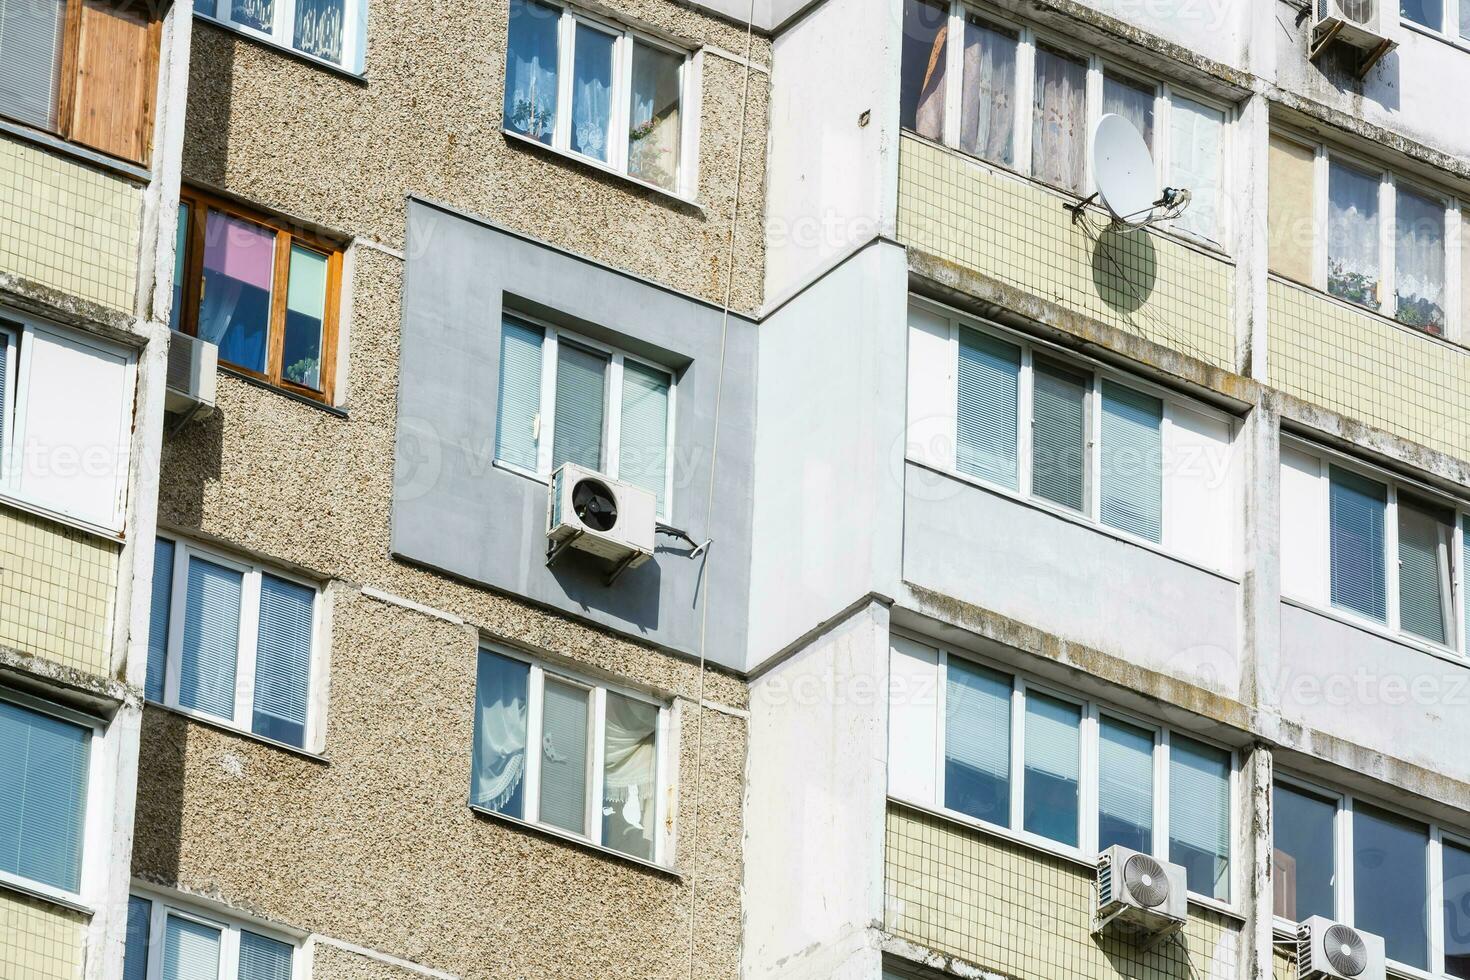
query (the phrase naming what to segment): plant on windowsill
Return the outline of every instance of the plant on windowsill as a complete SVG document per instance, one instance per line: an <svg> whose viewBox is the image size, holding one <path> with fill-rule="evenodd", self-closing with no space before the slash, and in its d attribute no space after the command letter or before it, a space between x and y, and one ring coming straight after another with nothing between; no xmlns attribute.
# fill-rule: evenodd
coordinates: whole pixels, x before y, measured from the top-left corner
<svg viewBox="0 0 1470 980"><path fill-rule="evenodd" d="M646 142L667 119L655 117L630 129L629 172L642 179L663 187L672 187L672 177L664 163L671 151L660 146L655 142Z"/></svg>
<svg viewBox="0 0 1470 980"><path fill-rule="evenodd" d="M1334 265L1328 272L1328 290L1330 294L1346 301L1373 309L1378 307L1378 285L1375 278L1364 273L1347 271L1340 265Z"/></svg>
<svg viewBox="0 0 1470 980"><path fill-rule="evenodd" d="M319 360L315 358L303 358L289 366L284 370L283 374L286 379L301 386L316 389L319 383Z"/></svg>
<svg viewBox="0 0 1470 980"><path fill-rule="evenodd" d="M1444 311L1441 306L1422 296L1407 296L1397 293L1395 319L1399 322L1434 336L1443 336Z"/></svg>

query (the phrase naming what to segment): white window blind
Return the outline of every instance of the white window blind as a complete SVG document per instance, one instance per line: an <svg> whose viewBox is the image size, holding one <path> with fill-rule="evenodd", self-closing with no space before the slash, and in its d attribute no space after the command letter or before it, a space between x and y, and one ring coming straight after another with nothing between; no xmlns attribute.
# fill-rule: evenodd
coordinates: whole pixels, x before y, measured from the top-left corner
<svg viewBox="0 0 1470 980"><path fill-rule="evenodd" d="M7 468L6 457L8 446L8 425L14 416L11 400L14 394L14 388L10 380L10 370L13 359L12 354L12 335L2 328L7 324L0 320L0 486L4 485L4 476Z"/></svg>
<svg viewBox="0 0 1470 980"><path fill-rule="evenodd" d="M1153 804L1153 761L1154 739L1152 732L1105 716L1100 722L1098 760L1098 850L1117 844L1145 853L1152 852Z"/></svg>
<svg viewBox="0 0 1470 980"><path fill-rule="evenodd" d="M666 373L625 358L623 365L623 375L618 474L620 479L654 493L657 500L657 513L665 514L668 434L668 419L670 380Z"/></svg>
<svg viewBox="0 0 1470 980"><path fill-rule="evenodd" d="M239 935L239 959L238 980L291 980L293 949L289 944L242 929Z"/></svg>
<svg viewBox="0 0 1470 980"><path fill-rule="evenodd" d="M258 734L294 745L304 745L306 735L307 707L315 599L315 590L269 575L261 575L260 583L259 632L256 650L256 665L252 728Z"/></svg>
<svg viewBox="0 0 1470 980"><path fill-rule="evenodd" d="M1099 474L1101 502L1100 518L1104 524L1155 542L1161 542L1163 535L1163 503L1162 440L1163 401L1109 381L1102 383L1102 420Z"/></svg>
<svg viewBox="0 0 1470 980"><path fill-rule="evenodd" d="M190 919L169 915L165 923L162 974L162 980L220 980L221 930Z"/></svg>
<svg viewBox="0 0 1470 980"><path fill-rule="evenodd" d="M169 540L160 538L155 541L155 559L153 568L145 690L145 696L156 702L164 701L171 607L173 592L173 571L175 559L175 544Z"/></svg>
<svg viewBox="0 0 1470 980"><path fill-rule="evenodd" d="M1281 447L1281 563L1282 591L1287 595L1325 605L1329 600L1328 570L1329 524L1327 509L1322 506L1322 463L1319 458L1287 444Z"/></svg>
<svg viewBox="0 0 1470 980"><path fill-rule="evenodd" d="M1017 490L1018 484L1017 445L1018 395L1022 349L966 327L959 331L956 466L961 471Z"/></svg>
<svg viewBox="0 0 1470 980"><path fill-rule="evenodd" d="M69 892L80 889L91 733L81 726L7 700L0 700L0 870Z"/></svg>
<svg viewBox="0 0 1470 980"><path fill-rule="evenodd" d="M65 0L0 0L0 114L43 129L55 128Z"/></svg>
<svg viewBox="0 0 1470 980"><path fill-rule="evenodd" d="M538 469L538 445L541 405L543 331L506 318L502 325L500 353L500 383L496 427L496 459L532 471Z"/></svg>
<svg viewBox="0 0 1470 980"><path fill-rule="evenodd" d="M558 468L563 462L572 462L596 470L602 469L602 445L604 432L605 386L608 359L603 355L564 341L559 342L555 410L555 430L552 469Z"/></svg>
<svg viewBox="0 0 1470 980"><path fill-rule="evenodd" d="M229 720L235 716L236 679L243 578L243 573L197 557L191 557L188 564L178 688L178 700L181 705Z"/></svg>
<svg viewBox="0 0 1470 980"><path fill-rule="evenodd" d="M543 696L540 795L540 818L543 822L579 834L586 834L589 691L549 677L545 683Z"/></svg>
<svg viewBox="0 0 1470 980"><path fill-rule="evenodd" d="M1230 842L1230 753L1175 735L1170 746L1169 860L1185 867L1189 890L1225 901L1230 897L1229 866Z"/></svg>
<svg viewBox="0 0 1470 980"><path fill-rule="evenodd" d="M1181 403L1169 402L1164 409L1168 420L1164 443L1164 544L1184 557L1229 573L1238 568L1237 497L1238 474L1233 451L1234 426L1228 418L1188 408Z"/></svg>
<svg viewBox="0 0 1470 980"><path fill-rule="evenodd" d="M1442 644L1454 641L1451 555L1453 551L1454 516L1449 510L1399 494L1398 501L1399 613L1401 628L1423 638Z"/></svg>
<svg viewBox="0 0 1470 980"><path fill-rule="evenodd" d="M1023 828L1027 831L1071 846L1077 846L1079 827L1080 746L1081 708L1077 705L1029 691L1026 699L1024 745L1025 771Z"/></svg>
<svg viewBox="0 0 1470 980"><path fill-rule="evenodd" d="M1333 604L1381 621L1386 621L1385 518L1387 502L1387 486L1333 465L1330 471L1330 497L1329 520L1331 540L1331 596Z"/></svg>
<svg viewBox="0 0 1470 980"><path fill-rule="evenodd" d="M956 658L949 660L946 673L945 720L945 806L989 822L1008 824L1010 811L1011 677Z"/></svg>
<svg viewBox="0 0 1470 980"><path fill-rule="evenodd" d="M1090 382L1086 376L1059 365L1037 358L1033 369L1032 494L1077 511L1084 510L1085 473L1087 449L1086 403Z"/></svg>

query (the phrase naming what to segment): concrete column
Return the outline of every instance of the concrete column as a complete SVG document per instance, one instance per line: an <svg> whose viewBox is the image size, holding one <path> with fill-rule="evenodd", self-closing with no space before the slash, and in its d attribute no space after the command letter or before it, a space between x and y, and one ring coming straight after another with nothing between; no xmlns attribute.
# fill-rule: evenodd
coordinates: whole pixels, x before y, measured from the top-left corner
<svg viewBox="0 0 1470 980"><path fill-rule="evenodd" d="M1236 177L1230 199L1233 252L1237 262L1234 313L1236 340L1236 369L1240 374L1265 382L1268 368L1267 299L1267 233L1269 145L1269 105L1265 95L1256 92L1241 104L1232 142Z"/></svg>
<svg viewBox="0 0 1470 980"><path fill-rule="evenodd" d="M1242 698L1254 717L1257 732L1274 738L1279 716L1279 686L1282 667L1280 645L1280 417L1269 395L1248 414L1237 442L1243 468L1242 537L1241 644Z"/></svg>
<svg viewBox="0 0 1470 980"><path fill-rule="evenodd" d="M1238 974L1240 980L1271 980L1273 973L1274 936L1273 931L1273 888L1271 876L1271 789L1273 774L1273 760L1270 747L1258 742L1249 752L1242 767L1239 816L1241 829L1236 849L1246 863L1239 878L1243 892L1241 904L1246 915L1246 925L1242 935L1242 952Z"/></svg>

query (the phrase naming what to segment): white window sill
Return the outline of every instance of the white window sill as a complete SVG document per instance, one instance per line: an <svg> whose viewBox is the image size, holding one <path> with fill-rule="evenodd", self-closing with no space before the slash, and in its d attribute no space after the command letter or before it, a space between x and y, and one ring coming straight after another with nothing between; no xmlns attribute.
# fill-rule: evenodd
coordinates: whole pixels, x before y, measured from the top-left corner
<svg viewBox="0 0 1470 980"><path fill-rule="evenodd" d="M210 727L224 733L240 737L322 764L330 764L330 759L323 753L279 741L239 727L222 719L196 710L174 705L164 704L150 699L145 702L148 707L158 709Z"/></svg>
<svg viewBox="0 0 1470 980"><path fill-rule="evenodd" d="M250 40L316 67L321 68L349 80L361 83L367 83L366 72L351 69L284 44L270 36L218 18L196 7L194 14L196 19L201 20L230 33Z"/></svg>
<svg viewBox="0 0 1470 980"><path fill-rule="evenodd" d="M1128 534L1091 519L1087 516L1041 499L1033 498L958 471L944 468L914 457L905 457L908 463L940 476L949 478L1092 531L1125 544L1132 545L1237 585L1241 583L1240 578L1222 570L1180 555L1157 543Z"/></svg>
<svg viewBox="0 0 1470 980"><path fill-rule="evenodd" d="M509 129L502 128L503 135L508 139L529 147L535 148L562 159L572 161L611 176L695 211L701 216L705 216L705 208L692 197L659 186L630 175L593 159L552 146Z"/></svg>
<svg viewBox="0 0 1470 980"><path fill-rule="evenodd" d="M1384 624L1333 606L1323 606L1314 601L1283 593L1280 598L1283 603L1411 649L1461 667L1470 666L1470 661L1456 650L1397 631Z"/></svg>
<svg viewBox="0 0 1470 980"><path fill-rule="evenodd" d="M94 914L94 909L83 902L79 895L42 883L33 881L5 872L0 872L0 888L43 901L89 917Z"/></svg>
<svg viewBox="0 0 1470 980"><path fill-rule="evenodd" d="M547 825L531 822L471 803L468 807L474 814L576 846L593 853L642 867L681 882L685 881L686 875L678 869L619 851L594 842L589 839Z"/></svg>
<svg viewBox="0 0 1470 980"><path fill-rule="evenodd" d="M1096 875L1097 857L1084 855L1080 850L1021 831L1017 831L991 824L961 813L900 797L888 795L889 801L934 817L987 834L1003 841L1033 850L1047 856L1061 858ZM1188 903L1226 915L1243 923L1245 915L1229 903L1188 891Z"/></svg>
<svg viewBox="0 0 1470 980"><path fill-rule="evenodd" d="M1444 31L1427 27L1409 19L1400 17L1400 26L1404 29L1463 51L1470 51L1470 39L1452 37Z"/></svg>

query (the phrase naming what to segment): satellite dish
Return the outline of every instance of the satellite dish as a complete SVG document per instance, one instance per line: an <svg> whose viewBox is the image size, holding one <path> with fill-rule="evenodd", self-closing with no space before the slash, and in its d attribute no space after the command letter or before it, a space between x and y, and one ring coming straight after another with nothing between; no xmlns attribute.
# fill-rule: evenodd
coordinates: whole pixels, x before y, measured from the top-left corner
<svg viewBox="0 0 1470 980"><path fill-rule="evenodd" d="M1092 167L1097 188L1105 205L1116 220L1132 227L1138 227L1147 223L1159 198L1154 165L1147 145L1134 125L1121 115L1110 113L1102 116L1095 127L1092 144Z"/></svg>

